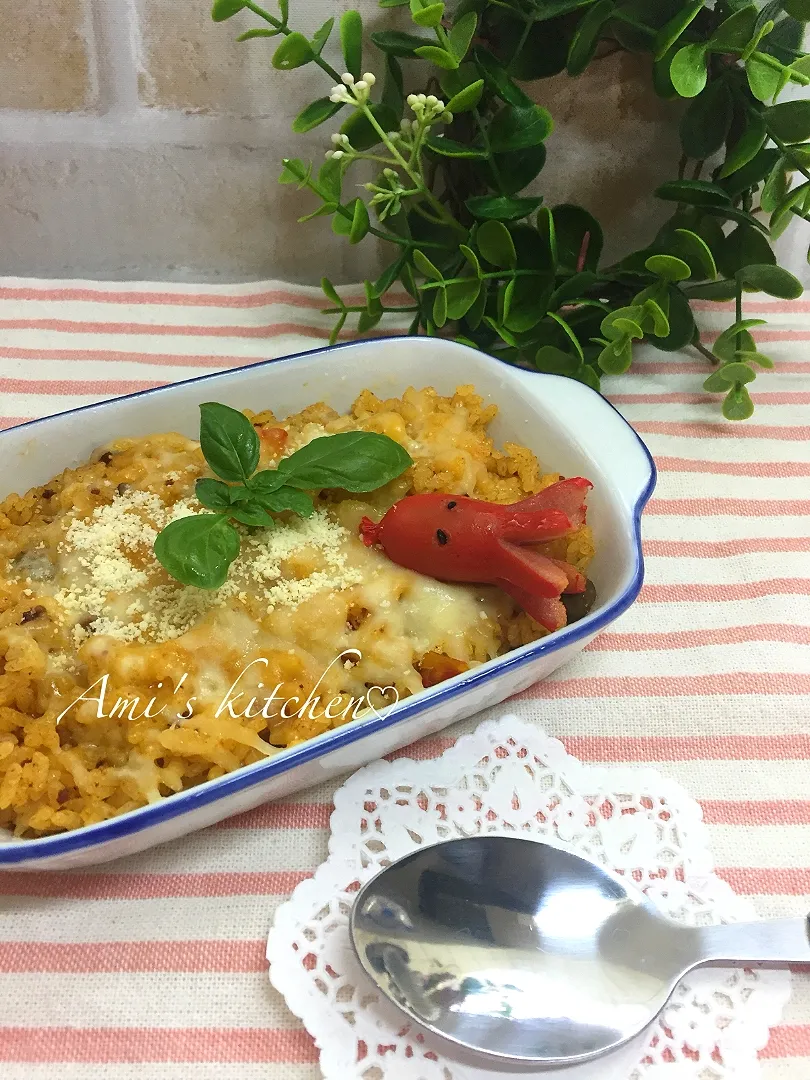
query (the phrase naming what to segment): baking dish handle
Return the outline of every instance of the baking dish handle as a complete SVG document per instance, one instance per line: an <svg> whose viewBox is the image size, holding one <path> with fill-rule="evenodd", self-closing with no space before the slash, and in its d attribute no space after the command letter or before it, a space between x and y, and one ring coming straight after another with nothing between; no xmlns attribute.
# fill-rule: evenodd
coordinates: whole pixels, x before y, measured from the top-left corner
<svg viewBox="0 0 810 1080"><path fill-rule="evenodd" d="M608 462L622 462L622 468L611 471L612 484L631 514L639 513L649 499L655 486L657 474L653 459L646 445L622 415L599 393L573 379L544 373L534 373L513 369L513 373L527 396L542 406L543 411L569 415L574 411L577 419L576 430L571 433L585 454L601 468Z"/></svg>

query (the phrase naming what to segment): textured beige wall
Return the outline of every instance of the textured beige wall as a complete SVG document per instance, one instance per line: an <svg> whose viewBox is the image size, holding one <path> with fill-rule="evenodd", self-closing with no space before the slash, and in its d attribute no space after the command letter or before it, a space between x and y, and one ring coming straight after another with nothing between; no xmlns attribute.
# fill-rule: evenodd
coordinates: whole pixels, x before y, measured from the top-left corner
<svg viewBox="0 0 810 1080"><path fill-rule="evenodd" d="M0 108L44 110L63 112L83 111L93 106L96 98L88 0L27 0L23 3L12 0L2 0L0 7L1 34L0 39Z"/></svg>
<svg viewBox="0 0 810 1080"><path fill-rule="evenodd" d="M333 236L323 220L298 226L295 218L313 206L307 195L276 183L281 156L320 157L328 144L329 124L302 138L290 132L290 122L304 103L327 92L329 79L313 66L286 74L271 68L273 39L236 44L237 34L258 21L245 13L219 26L210 20L207 0L0 0L3 28L0 65L0 273L219 280L274 276L315 283L324 272L341 281L373 273L379 258L371 239L354 249ZM609 255L648 239L662 213L648 195L657 182L673 175L678 156L677 109L652 97L643 59L617 54L597 63L579 80L557 77L539 85L538 98L550 107L558 125L548 143L549 161L537 185L549 203L580 200L606 224ZM291 23L308 33L349 6L359 7L369 28L392 24L403 12L379 10L375 0L291 0ZM340 68L335 41L324 52ZM797 251L789 261L804 264Z"/></svg>

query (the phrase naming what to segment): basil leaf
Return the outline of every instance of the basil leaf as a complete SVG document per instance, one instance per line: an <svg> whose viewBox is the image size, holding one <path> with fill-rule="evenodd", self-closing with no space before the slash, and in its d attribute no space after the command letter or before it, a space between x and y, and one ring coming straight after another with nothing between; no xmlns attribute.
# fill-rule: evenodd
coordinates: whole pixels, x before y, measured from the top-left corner
<svg viewBox="0 0 810 1080"><path fill-rule="evenodd" d="M227 512L232 505L231 488L224 482L208 478L197 479L195 490L196 497L201 504L207 508L219 512Z"/></svg>
<svg viewBox="0 0 810 1080"><path fill-rule="evenodd" d="M158 534L154 544L154 553L157 559L172 576L183 584L207 590L219 588L226 579L230 565L238 556L240 548L239 534L224 515L203 514L185 517L171 523Z"/></svg>
<svg viewBox="0 0 810 1080"><path fill-rule="evenodd" d="M270 470L264 470L251 477L247 482L247 490L257 498L261 497L268 493L275 491L286 483L284 476L277 468Z"/></svg>
<svg viewBox="0 0 810 1080"><path fill-rule="evenodd" d="M268 509L275 512L291 511L302 517L310 517L314 511L313 499L305 492L288 486L284 486L275 491L262 492L255 497L257 502Z"/></svg>
<svg viewBox="0 0 810 1080"><path fill-rule="evenodd" d="M252 503L248 503L237 507L230 508L230 516L241 523L249 526L271 528L275 527L275 521L262 507Z"/></svg>
<svg viewBox="0 0 810 1080"><path fill-rule="evenodd" d="M388 437L374 432L351 431L315 439L279 463L278 472L283 475L285 484L306 489L339 488L354 492L361 492L375 490L400 475L412 464L412 459L403 447Z"/></svg>
<svg viewBox="0 0 810 1080"><path fill-rule="evenodd" d="M212 471L224 480L235 482L246 480L255 470L259 461L260 448L258 436L252 424L244 414L219 403L208 402L200 406L201 415L200 436L201 450Z"/></svg>

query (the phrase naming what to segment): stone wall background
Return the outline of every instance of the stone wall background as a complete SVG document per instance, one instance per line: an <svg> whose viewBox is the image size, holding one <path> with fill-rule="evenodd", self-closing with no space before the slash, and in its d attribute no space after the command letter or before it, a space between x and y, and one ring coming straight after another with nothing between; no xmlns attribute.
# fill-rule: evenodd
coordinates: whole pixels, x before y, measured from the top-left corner
<svg viewBox="0 0 810 1080"><path fill-rule="evenodd" d="M356 249L332 236L322 220L299 226L295 219L312 206L306 194L276 183L281 156L320 157L328 144L329 123L306 136L292 134L289 124L302 105L328 90L329 79L313 65L287 74L270 66L275 39L236 43L237 33L261 22L247 12L222 25L211 22L208 0L0 0L0 273L69 277L146 278L211 281L275 277L315 284L323 273L343 282L374 272L378 255L370 238ZM656 223L651 187L674 174L678 157L677 108L652 97L642 59L617 53L597 63L579 80L559 76L540 85L538 98L552 110L557 126L548 143L549 161L538 183L548 202L580 201L599 217L611 237L612 253L647 240ZM327 18L355 5L361 12L368 30L395 23L402 13L378 8L375 0L291 0L291 26L311 33ZM806 248L810 236L782 242L781 254L791 269L807 277ZM336 40L324 53L340 69Z"/></svg>

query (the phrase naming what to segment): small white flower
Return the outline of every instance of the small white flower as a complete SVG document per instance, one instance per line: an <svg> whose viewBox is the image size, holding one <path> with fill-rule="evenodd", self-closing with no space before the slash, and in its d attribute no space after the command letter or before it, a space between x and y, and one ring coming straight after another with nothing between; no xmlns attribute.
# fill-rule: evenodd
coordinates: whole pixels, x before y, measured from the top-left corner
<svg viewBox="0 0 810 1080"><path fill-rule="evenodd" d="M369 87L373 87L376 82L376 77L372 72L363 73L362 79Z"/></svg>
<svg viewBox="0 0 810 1080"><path fill-rule="evenodd" d="M411 107L415 104L417 100L417 96L414 94L409 94L406 100L408 105Z"/></svg>
<svg viewBox="0 0 810 1080"><path fill-rule="evenodd" d="M424 99L427 104L433 106L437 104L438 100L435 95L429 95Z"/></svg>
<svg viewBox="0 0 810 1080"><path fill-rule="evenodd" d="M354 90L357 92L365 91L369 88L367 84L364 80L360 80L354 84Z"/></svg>
<svg viewBox="0 0 810 1080"><path fill-rule="evenodd" d="M333 133L330 138L332 144L336 147L341 145L343 137L337 133Z"/></svg>
<svg viewBox="0 0 810 1080"><path fill-rule="evenodd" d="M332 150L327 150L324 155L327 160L329 160L333 157L335 152Z"/></svg>
<svg viewBox="0 0 810 1080"><path fill-rule="evenodd" d="M448 124L452 123L454 118L452 113L448 111L445 111L440 118L443 123Z"/></svg>
<svg viewBox="0 0 810 1080"><path fill-rule="evenodd" d="M397 174L395 170L389 167L383 170L383 175L390 179L397 178Z"/></svg>
<svg viewBox="0 0 810 1080"><path fill-rule="evenodd" d="M400 128L401 132L406 134L411 132L411 122L406 119L401 120Z"/></svg>
<svg viewBox="0 0 810 1080"><path fill-rule="evenodd" d="M344 84L348 86L354 85L355 80L352 74L347 72L341 75L341 79Z"/></svg>
<svg viewBox="0 0 810 1080"><path fill-rule="evenodd" d="M341 159L344 155L344 151L340 150L330 152L333 159Z"/></svg>

